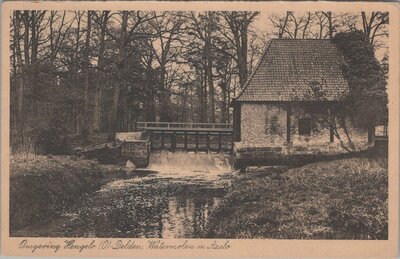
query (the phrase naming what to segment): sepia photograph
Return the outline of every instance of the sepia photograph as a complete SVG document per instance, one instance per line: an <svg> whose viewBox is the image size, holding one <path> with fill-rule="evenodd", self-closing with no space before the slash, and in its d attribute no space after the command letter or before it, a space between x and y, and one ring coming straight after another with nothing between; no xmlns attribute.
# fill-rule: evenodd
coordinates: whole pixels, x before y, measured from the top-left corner
<svg viewBox="0 0 400 259"><path fill-rule="evenodd" d="M15 8L9 12L9 42L4 43L9 51L9 155L8 223L9 238L105 238L213 240L229 239L288 240L389 240L389 89L390 30L391 14L388 10L298 9L289 7L285 10L264 9L206 10L163 10L147 8L93 9ZM18 248L29 247L29 239L23 239Z"/></svg>

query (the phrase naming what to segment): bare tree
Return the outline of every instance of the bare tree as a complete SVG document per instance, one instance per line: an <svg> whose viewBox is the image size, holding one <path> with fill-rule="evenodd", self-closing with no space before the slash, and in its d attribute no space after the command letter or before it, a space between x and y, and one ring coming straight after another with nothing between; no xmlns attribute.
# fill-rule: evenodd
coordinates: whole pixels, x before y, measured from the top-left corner
<svg viewBox="0 0 400 259"><path fill-rule="evenodd" d="M190 21L190 28L191 34L196 36L196 40L200 42L201 46L199 50L203 53L204 75L205 83L208 87L208 98L209 108L207 113L209 114L209 121L215 123L215 100L214 71L213 73L214 67L213 61L214 59L215 48L214 44L216 35L213 32L217 30L217 22L218 18L216 13L208 11L197 15L193 12L191 12L189 17ZM207 89L205 86L203 95L207 97ZM207 105L205 104L205 108L207 111ZM206 99L202 99L207 103Z"/></svg>
<svg viewBox="0 0 400 259"><path fill-rule="evenodd" d="M225 35L232 44L236 52L237 65L239 73L239 79L240 85L242 88L247 80L248 72L247 62L248 48L248 33L249 27L259 13L260 12L251 12L245 11L241 12L232 12L221 12L230 30L230 33L225 33Z"/></svg>
<svg viewBox="0 0 400 259"><path fill-rule="evenodd" d="M82 20L84 13L85 12L77 11L75 13L76 24L77 23L75 31L74 47L74 51L72 54L72 72L73 82L72 84L73 88L73 92L75 96L72 106L72 119L76 135L81 133L81 122L80 118L81 114L79 107L79 102L78 98L79 94L79 79L78 75L79 71L79 64L80 58L79 56L81 44L81 38L83 34L81 30Z"/></svg>
<svg viewBox="0 0 400 259"><path fill-rule="evenodd" d="M363 30L366 36L370 39L370 43L374 45L378 44L377 43L376 38L382 36L388 37L388 32L385 26L385 25L389 24L389 13L387 12L383 12L379 11L375 12L371 12L370 16L367 15L366 12L362 11L361 14L362 24Z"/></svg>
<svg viewBox="0 0 400 259"><path fill-rule="evenodd" d="M117 69L115 75L116 82L114 86L114 90L113 93L111 110L109 114L110 117L108 126L109 128L108 132L110 140L114 138L115 130L116 132L117 114L119 105L120 91L124 84L123 75L124 62L126 58L126 46L128 39L128 25L129 11L122 11L121 16L121 24L119 36L116 40L118 50L117 55L115 62L117 66Z"/></svg>
<svg viewBox="0 0 400 259"><path fill-rule="evenodd" d="M292 39L303 38L308 38L312 20L314 19L313 14L310 12L301 15L297 15L292 11L287 11L285 16L280 17L275 15L270 16L269 19L277 31L275 34L280 38L288 38Z"/></svg>
<svg viewBox="0 0 400 259"><path fill-rule="evenodd" d="M85 130L89 130L91 133L93 129L90 124L91 123L84 123L89 121L89 101L90 79L90 71L89 67L91 66L90 61L90 54L91 50L90 48L91 26L91 20L92 20L91 16L92 11L87 11L86 34L85 40L84 61L85 80L84 97L84 106L82 120L82 125L85 125Z"/></svg>
<svg viewBox="0 0 400 259"><path fill-rule="evenodd" d="M14 14L14 39L13 37L14 42L15 54L17 62L17 68L18 68L17 72L19 75L19 84L17 94L18 103L17 108L17 121L16 119L18 133L20 136L23 134L24 110L24 89L26 80L26 76L24 66L22 59L22 54L20 44L20 39L21 15L20 11L15 11Z"/></svg>
<svg viewBox="0 0 400 259"><path fill-rule="evenodd" d="M119 31L118 35L114 35L107 30L108 34L116 43L117 53L114 62L116 66L116 70L114 74L115 82L113 89L112 107L109 114L108 129L109 139L113 139L117 126L117 119L121 88L122 90L126 82L125 83L124 77L125 67L129 59L136 50L133 48L128 48L129 44L141 38L145 38L149 36L148 33L140 31L140 27L143 23L147 23L157 17L150 13L144 13L140 11L136 11L132 13L131 24L128 24L131 12L127 11L123 11L119 14L121 19Z"/></svg>
<svg viewBox="0 0 400 259"><path fill-rule="evenodd" d="M334 27L332 19L332 14L329 10L328 12L322 12L325 17L327 18L328 28L328 32L329 38L333 38L334 31Z"/></svg>
<svg viewBox="0 0 400 259"><path fill-rule="evenodd" d="M300 37L299 33L302 32L302 34L301 38L306 38L306 33L311 21L311 13L307 11L307 14L303 16L303 15L296 17L293 12L287 12L287 16L289 17L288 23L289 23L288 29L286 29L286 33L288 34L290 38L295 39L300 38Z"/></svg>
<svg viewBox="0 0 400 259"><path fill-rule="evenodd" d="M180 38L179 34L183 23L179 13L169 12L163 12L159 15L153 13L154 19L150 23L153 33L157 37L151 38L150 43L151 44L155 59L159 65L160 71L160 83L162 94L160 95L161 103L161 121L171 121L171 116L169 106L170 106L171 90L168 86L169 85L167 81L168 77L168 66L175 60L177 55L175 46L176 42L180 42Z"/></svg>
<svg viewBox="0 0 400 259"><path fill-rule="evenodd" d="M97 23L99 32L99 41L97 61L96 81L95 85L94 94L94 99L93 120L93 131L98 132L100 131L101 123L101 101L102 91L104 83L105 78L104 77L104 63L105 41L107 27L110 11L102 11L99 17L96 12L92 14L94 14L95 18L95 22Z"/></svg>
<svg viewBox="0 0 400 259"><path fill-rule="evenodd" d="M30 23L31 29L31 79L32 89L35 97L33 101L32 109L35 117L39 116L38 115L38 98L39 94L38 81L38 59L39 35L39 27L45 13L45 11L31 11L31 19Z"/></svg>
<svg viewBox="0 0 400 259"><path fill-rule="evenodd" d="M283 17L279 17L276 15L275 14L270 16L269 19L274 27L278 30L277 31L275 34L279 39L283 38L285 33L288 29L288 25L289 17L290 16L289 12L286 12L286 15Z"/></svg>

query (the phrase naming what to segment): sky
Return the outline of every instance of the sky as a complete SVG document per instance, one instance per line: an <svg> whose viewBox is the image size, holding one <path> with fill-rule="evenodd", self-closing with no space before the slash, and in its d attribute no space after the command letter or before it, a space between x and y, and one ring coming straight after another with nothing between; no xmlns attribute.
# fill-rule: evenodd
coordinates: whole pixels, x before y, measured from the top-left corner
<svg viewBox="0 0 400 259"><path fill-rule="evenodd" d="M271 33L276 30L269 19L271 15L276 15L280 17L284 17L285 16L285 12L261 12L259 16L257 18L254 23L254 27L261 32L266 33L266 35L273 38L277 36L272 35L268 35L268 32ZM379 37L379 41L382 41L384 45L376 50L375 54L378 60L381 60L386 52L388 52L388 42L389 38L387 37L381 36L383 37ZM357 29L362 30L361 16L360 12L347 12L347 14L358 15L356 27ZM305 12L294 12L295 16L300 16L305 14ZM333 16L337 15L341 15L345 13L339 12L337 13L333 13Z"/></svg>

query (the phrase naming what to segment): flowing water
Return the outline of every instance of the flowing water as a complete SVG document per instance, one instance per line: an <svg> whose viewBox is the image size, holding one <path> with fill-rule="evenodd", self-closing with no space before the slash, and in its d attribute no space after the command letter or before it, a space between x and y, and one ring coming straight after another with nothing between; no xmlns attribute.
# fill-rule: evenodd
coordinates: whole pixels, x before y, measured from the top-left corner
<svg viewBox="0 0 400 259"><path fill-rule="evenodd" d="M31 227L20 231L15 235L30 236L94 237L142 237L177 238L190 237L194 238L204 236L210 215L218 205L225 194L232 181L233 170L230 165L228 155L221 154L181 153L162 152L151 154L149 168L142 170L117 170L107 176L113 178L98 191L93 194L87 195L77 202L67 211L55 219L38 226Z"/></svg>

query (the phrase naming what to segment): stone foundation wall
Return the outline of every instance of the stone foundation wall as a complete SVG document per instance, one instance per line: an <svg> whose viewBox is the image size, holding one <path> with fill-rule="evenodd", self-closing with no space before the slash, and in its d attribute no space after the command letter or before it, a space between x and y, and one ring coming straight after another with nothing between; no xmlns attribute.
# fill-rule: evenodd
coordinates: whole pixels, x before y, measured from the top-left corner
<svg viewBox="0 0 400 259"><path fill-rule="evenodd" d="M137 168L143 168L147 167L149 163L150 153L150 148L149 141L145 140L134 140L136 141L124 142L122 144L122 158L128 160L129 160L133 163L134 163Z"/></svg>
<svg viewBox="0 0 400 259"><path fill-rule="evenodd" d="M142 140L143 138L143 133L141 132L116 132L115 135L115 140L118 141L129 141Z"/></svg>
<svg viewBox="0 0 400 259"><path fill-rule="evenodd" d="M329 157L342 155L346 153L340 143L328 143L311 146L299 145L292 145L277 147L243 147L237 141L234 146L233 153L235 167L238 168L251 165L266 165L289 164L303 163L315 161Z"/></svg>

